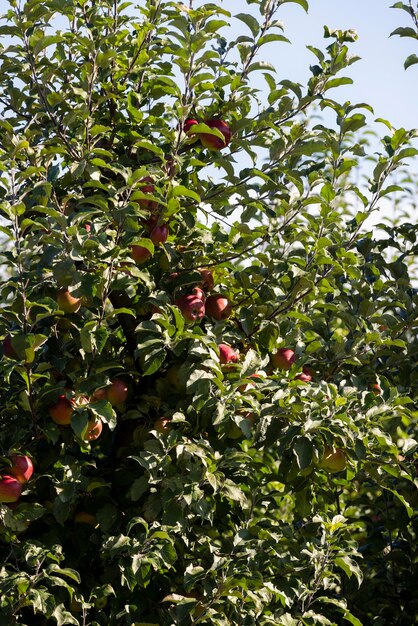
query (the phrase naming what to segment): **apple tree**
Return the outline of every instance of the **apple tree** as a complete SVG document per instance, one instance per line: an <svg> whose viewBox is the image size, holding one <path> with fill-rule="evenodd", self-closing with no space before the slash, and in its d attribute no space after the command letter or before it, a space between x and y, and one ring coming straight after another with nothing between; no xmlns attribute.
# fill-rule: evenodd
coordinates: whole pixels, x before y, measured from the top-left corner
<svg viewBox="0 0 418 626"><path fill-rule="evenodd" d="M338 87L352 82L344 73L355 60L355 32L325 28L323 49L312 48L311 78L302 86L264 59L291 50L280 20L282 4L291 2L306 11L307 0L247 0L248 12L231 15L232 3L100 0L6 0L0 26L0 94L1 330L0 623L44 626L51 624L153 626L209 624L220 626L343 624L411 626L418 612L417 493L417 290L415 281L417 228L408 216L416 189L408 165L417 153L413 132L381 119L374 126L371 106L335 100ZM378 209L401 201L406 219L370 227ZM379 128L378 152L368 139L371 128Z"/></svg>

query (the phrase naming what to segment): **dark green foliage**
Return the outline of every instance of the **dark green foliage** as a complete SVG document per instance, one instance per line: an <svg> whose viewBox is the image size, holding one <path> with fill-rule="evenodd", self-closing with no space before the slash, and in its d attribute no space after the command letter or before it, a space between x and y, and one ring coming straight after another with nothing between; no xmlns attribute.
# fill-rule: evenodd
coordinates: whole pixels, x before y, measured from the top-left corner
<svg viewBox="0 0 418 626"><path fill-rule="evenodd" d="M418 152L411 143L414 133L380 120L384 132L377 155L367 141L371 108L366 104L337 103L331 90L350 81L341 73L357 59L348 52L355 33L325 28L326 49L310 48L316 60L306 87L285 78L261 57L270 46L287 46L279 20L282 0L248 1L250 13L232 16L215 2L197 8L163 0L148 0L137 7L117 0L11 1L0 28L0 101L4 107L0 127L2 269L0 331L4 338L0 388L2 473L6 475L10 450L32 455L36 470L16 505L0 505L0 623L33 626L54 624L163 626L201 624L240 626L343 624L386 626L413 624L417 613L417 355L416 227L410 219L370 228L370 217L398 193L404 207L414 203L416 186L404 167ZM229 319L188 322L174 302L197 287L226 296L233 306ZM221 117L233 132L231 143L221 151L204 149L198 136L182 132L190 117L200 124ZM49 412L61 397L74 403L70 426L55 424ZM346 469L332 473L319 465L329 447L345 451ZM274 369L269 357L283 346L297 352L289 370ZM240 352L239 363L220 365L218 346L224 342ZM69 313L56 302L59 289L82 301ZM169 238L161 245L151 239L154 226L168 224ZM109 384L117 378L127 392L122 402L112 400ZM93 420L104 424L97 440L85 440ZM141 246L151 257L135 264L131 246ZM244 33L231 42L227 25L234 19ZM268 93L253 88L254 72L264 75ZM212 270L215 286L206 285L200 269ZM196 131L220 138L218 131L200 125ZM306 10L306 0L292 0Z"/></svg>

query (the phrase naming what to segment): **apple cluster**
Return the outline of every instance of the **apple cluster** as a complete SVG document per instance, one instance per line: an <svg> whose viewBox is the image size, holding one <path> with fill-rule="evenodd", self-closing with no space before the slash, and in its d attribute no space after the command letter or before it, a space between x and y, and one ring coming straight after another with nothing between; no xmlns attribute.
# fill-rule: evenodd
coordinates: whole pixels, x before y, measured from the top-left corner
<svg viewBox="0 0 418 626"><path fill-rule="evenodd" d="M13 454L10 457L11 464L0 477L0 503L14 503L18 501L21 495L23 489L23 485L33 476L34 469L32 460L27 455Z"/></svg>
<svg viewBox="0 0 418 626"><path fill-rule="evenodd" d="M232 315L232 306L228 298L220 294L212 294L207 297L204 289L209 292L214 286L214 280L211 271L207 269L203 269L199 271L203 280L198 286L194 287L191 294L184 294L175 299L175 304L180 310L184 318L187 322L194 323L202 319L206 315L216 321L226 320Z"/></svg>
<svg viewBox="0 0 418 626"><path fill-rule="evenodd" d="M160 246L166 242L170 233L168 224L163 221L161 211L161 207L155 199L155 187L153 178L148 176L141 179L141 192L146 196L137 200L136 201L141 209L149 212L150 217L142 223L148 234L148 237L154 246ZM140 265L146 262L152 257L152 253L150 249L144 246L133 244L130 248L130 254L135 263Z"/></svg>
<svg viewBox="0 0 418 626"><path fill-rule="evenodd" d="M65 427L70 425L74 411L78 408L104 400L110 403L113 407L117 407L123 404L129 396L129 384L122 378L116 376L107 387L97 389L92 395L90 399L84 396L75 394L73 390L69 389L64 389L65 393L60 394L54 403L48 407L48 411L51 418L57 425ZM98 418L94 417L89 420L84 437L85 441L93 441L99 438L103 429L103 422Z"/></svg>

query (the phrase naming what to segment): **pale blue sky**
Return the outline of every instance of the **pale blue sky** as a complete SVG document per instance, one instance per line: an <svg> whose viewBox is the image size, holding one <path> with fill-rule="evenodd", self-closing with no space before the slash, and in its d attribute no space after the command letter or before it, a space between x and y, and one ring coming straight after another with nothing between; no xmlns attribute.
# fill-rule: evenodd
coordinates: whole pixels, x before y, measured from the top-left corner
<svg viewBox="0 0 418 626"><path fill-rule="evenodd" d="M285 34L291 41L292 45L282 43L266 46L259 57L267 59L274 64L280 77L305 83L310 76L309 65L315 63L315 57L306 48L307 43L323 49L331 42L323 39L323 28L325 24L332 28L355 29L360 37L350 48L353 55L362 56L361 60L350 67L345 73L354 80L354 84L336 89L332 92L337 101L366 102L374 107L376 117L383 117L398 127L418 128L418 64L405 71L403 65L405 58L412 53L418 54L418 42L397 36L389 37L390 32L400 25L411 26L408 16L404 11L389 9L395 0L309 0L310 7L308 15L300 6L289 2L280 8L277 17L284 22ZM233 13L250 12L253 6L248 6L245 0L224 0L222 5Z"/></svg>

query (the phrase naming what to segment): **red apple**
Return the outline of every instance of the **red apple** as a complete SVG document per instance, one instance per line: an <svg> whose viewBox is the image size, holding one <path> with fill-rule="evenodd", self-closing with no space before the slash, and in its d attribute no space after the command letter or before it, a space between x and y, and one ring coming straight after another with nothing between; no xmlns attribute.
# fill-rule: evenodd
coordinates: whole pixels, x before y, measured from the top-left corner
<svg viewBox="0 0 418 626"><path fill-rule="evenodd" d="M206 314L216 320L224 320L230 317L232 310L232 306L228 299L221 295L217 294L213 294L207 298L206 303Z"/></svg>
<svg viewBox="0 0 418 626"><path fill-rule="evenodd" d="M90 402L95 403L93 402L98 402L106 399L106 388L100 388L96 390L95 390L92 395L90 399Z"/></svg>
<svg viewBox="0 0 418 626"><path fill-rule="evenodd" d="M228 145L231 139L232 134L229 125L224 121L220 119L210 119L205 122L211 129L215 129L220 131L224 138L224 140L216 136L205 133L199 134L200 140L203 146L212 150L220 150Z"/></svg>
<svg viewBox="0 0 418 626"><path fill-rule="evenodd" d="M377 396L382 394L382 390L379 384L377 383L376 383L372 385L372 392Z"/></svg>
<svg viewBox="0 0 418 626"><path fill-rule="evenodd" d="M94 420L94 419L90 421L89 421L87 433L86 432L85 439L87 441L93 441L97 439L101 435L103 427L103 423L100 419Z"/></svg>
<svg viewBox="0 0 418 626"><path fill-rule="evenodd" d="M68 425L71 423L71 419L75 404L73 399L69 399L63 394L59 396L59 397L56 403L50 407L49 407L48 411L53 421L59 425Z"/></svg>
<svg viewBox="0 0 418 626"><path fill-rule="evenodd" d="M152 253L146 248L142 246L136 245L132 245L131 248L131 256L134 261L138 264L142 264L144 263L152 257Z"/></svg>
<svg viewBox="0 0 418 626"><path fill-rule="evenodd" d="M10 457L13 464L8 470L19 482L23 484L29 480L33 474L34 468L32 461L29 457L25 455L14 454Z"/></svg>
<svg viewBox="0 0 418 626"><path fill-rule="evenodd" d="M248 390L249 388L254 387L255 387L255 383L251 382L239 386L238 389L240 392L244 392ZM249 376L249 378L252 378L261 379L261 377L259 374L255 373Z"/></svg>
<svg viewBox="0 0 418 626"><path fill-rule="evenodd" d="M296 375L294 379L299 380L303 382L309 382L311 381L313 376L311 369L303 365L302 372Z"/></svg>
<svg viewBox="0 0 418 626"><path fill-rule="evenodd" d="M0 479L0 503L12 503L17 502L22 492L23 488L21 482L14 476L7 475L3 475Z"/></svg>
<svg viewBox="0 0 418 626"><path fill-rule="evenodd" d="M57 293L57 303L60 310L67 314L76 313L80 309L81 303L81 298L74 298L70 293L68 289L60 289Z"/></svg>
<svg viewBox="0 0 418 626"><path fill-rule="evenodd" d="M121 404L126 401L129 393L129 389L127 383L123 379L119 378L115 378L112 382L110 386L106 390L106 397L112 406L116 406Z"/></svg>
<svg viewBox="0 0 418 626"><path fill-rule="evenodd" d="M270 356L270 360L274 368L285 370L289 370L294 362L296 361L296 356L293 350L286 348L280 348L278 351Z"/></svg>
<svg viewBox="0 0 418 626"><path fill-rule="evenodd" d="M198 122L196 119L192 119L190 118L186 120L183 127L183 131L188 135L193 135L192 128L194 126L198 124Z"/></svg>
<svg viewBox="0 0 418 626"><path fill-rule="evenodd" d="M7 334L3 341L3 353L7 358L14 359L19 359L19 357L14 348L12 344L12 338L10 334Z"/></svg>
<svg viewBox="0 0 418 626"><path fill-rule="evenodd" d="M325 445L324 454L318 465L322 468L332 473L336 473L341 471L345 469L346 465L346 457L344 451L340 449L336 449L332 447Z"/></svg>
<svg viewBox="0 0 418 626"><path fill-rule="evenodd" d="M199 298L192 294L180 296L175 302L175 305L179 308L183 315L186 320L190 322L194 322L203 318L205 314L205 303Z"/></svg>
<svg viewBox="0 0 418 626"><path fill-rule="evenodd" d="M202 288L208 291L211 291L214 287L214 280L212 272L208 269L201 269L199 271L202 278L202 280L201 284Z"/></svg>
<svg viewBox="0 0 418 626"><path fill-rule="evenodd" d="M162 244L166 242L169 235L169 229L167 224L156 225L151 231L150 234L150 238L154 245L158 245Z"/></svg>
<svg viewBox="0 0 418 626"><path fill-rule="evenodd" d="M204 302L205 302L206 298L206 295L204 291L199 287L195 287L192 291L193 295L197 296L196 297Z"/></svg>
<svg viewBox="0 0 418 626"><path fill-rule="evenodd" d="M235 351L232 347L226 344L218 344L219 351L219 355L221 365L222 364L232 363L236 363L239 359L239 353Z"/></svg>
<svg viewBox="0 0 418 626"><path fill-rule="evenodd" d="M171 420L167 418L161 417L154 422L153 429L163 435L168 435L171 430Z"/></svg>
<svg viewBox="0 0 418 626"><path fill-rule="evenodd" d="M143 178L140 182L145 184L141 185L140 189L141 193L154 195L155 191L155 187L153 183L155 181L150 177L148 176ZM152 213L158 210L158 203L154 200L145 198L137 200L140 207L151 212Z"/></svg>

